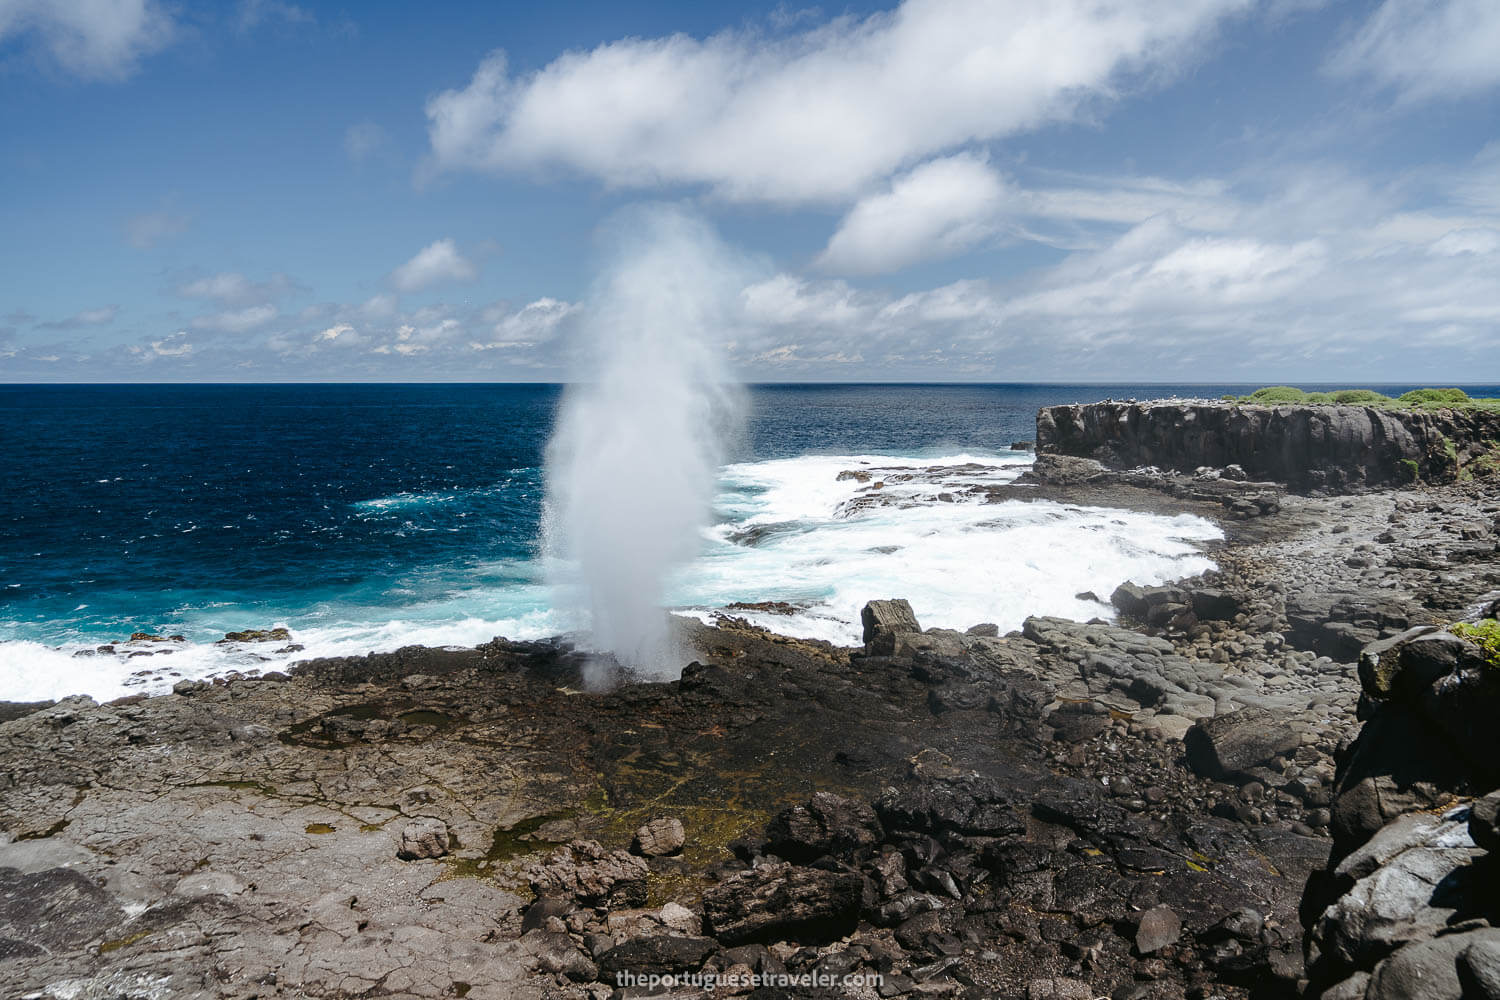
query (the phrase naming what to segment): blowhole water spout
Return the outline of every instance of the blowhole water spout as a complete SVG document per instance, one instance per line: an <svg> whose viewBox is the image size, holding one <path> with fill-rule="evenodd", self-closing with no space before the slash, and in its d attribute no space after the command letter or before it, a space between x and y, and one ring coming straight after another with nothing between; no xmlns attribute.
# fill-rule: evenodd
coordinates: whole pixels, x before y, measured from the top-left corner
<svg viewBox="0 0 1500 1000"><path fill-rule="evenodd" d="M637 673L656 678L677 677L684 662L673 648L663 601L668 575L698 554L726 444L741 419L743 391L730 380L720 347L743 283L735 257L704 222L678 209L658 206L631 211L617 221L617 247L580 324L578 379L565 391L546 459L545 547L558 569L553 592L588 619L592 645Z"/></svg>

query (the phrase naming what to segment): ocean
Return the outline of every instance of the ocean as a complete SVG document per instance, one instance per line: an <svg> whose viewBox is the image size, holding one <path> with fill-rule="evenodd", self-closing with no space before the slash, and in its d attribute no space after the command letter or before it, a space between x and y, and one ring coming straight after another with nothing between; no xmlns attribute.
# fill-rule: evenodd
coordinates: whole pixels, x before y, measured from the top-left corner
<svg viewBox="0 0 1500 1000"><path fill-rule="evenodd" d="M542 537L544 449L563 390L559 386L502 384L0 385L5 471L0 500L0 700L33 700L85 693L101 698L166 690L179 678L282 667L310 656L356 654L414 645L474 645L498 635L528 640L584 628L587 623L557 611ZM714 515L698 558L668 581L664 600L678 613L706 616L732 602L789 602L795 613L733 612L784 633L855 644L859 609L870 598L907 596L925 626L965 627L986 620L1013 629L1030 613L1090 618L1109 610L1077 594L1107 594L1125 578L1154 583L1209 568L1202 544L1220 536L1208 521L1036 502L978 503L963 488L1013 480L1032 458L1010 444L1033 437L1036 409L1052 403L1248 392L1253 386L1131 385L835 385L752 386L745 428L720 475ZM228 631L288 627L295 645L218 643ZM117 645L136 632L184 636L167 655L131 656L163 647Z"/></svg>

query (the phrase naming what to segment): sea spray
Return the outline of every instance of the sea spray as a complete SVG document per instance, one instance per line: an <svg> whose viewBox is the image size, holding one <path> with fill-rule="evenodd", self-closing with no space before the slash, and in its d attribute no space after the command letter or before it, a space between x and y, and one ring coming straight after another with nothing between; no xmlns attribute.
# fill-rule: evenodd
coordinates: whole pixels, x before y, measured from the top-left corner
<svg viewBox="0 0 1500 1000"><path fill-rule="evenodd" d="M741 389L730 381L720 346L733 326L739 293L744 286L744 266L703 221L675 207L632 208L613 221L613 253L578 327L574 380L565 393L547 454L544 540L561 609L587 618L592 645L637 672L656 677L676 677L684 663L671 644L662 598L666 576L698 554L710 515L716 478L743 409Z"/></svg>

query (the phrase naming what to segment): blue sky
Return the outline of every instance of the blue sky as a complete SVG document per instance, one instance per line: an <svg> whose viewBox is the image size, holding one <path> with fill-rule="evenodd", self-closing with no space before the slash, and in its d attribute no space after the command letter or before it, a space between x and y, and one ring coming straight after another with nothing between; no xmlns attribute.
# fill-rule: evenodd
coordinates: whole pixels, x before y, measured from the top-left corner
<svg viewBox="0 0 1500 1000"><path fill-rule="evenodd" d="M599 328L602 246L635 204L664 202L701 220L724 267L710 340L742 378L761 380L1500 381L1500 5L1491 0L929 0L819 8L749 3L325 4L259 0L193 5L152 0L0 1L0 381L557 380L576 374Z"/></svg>

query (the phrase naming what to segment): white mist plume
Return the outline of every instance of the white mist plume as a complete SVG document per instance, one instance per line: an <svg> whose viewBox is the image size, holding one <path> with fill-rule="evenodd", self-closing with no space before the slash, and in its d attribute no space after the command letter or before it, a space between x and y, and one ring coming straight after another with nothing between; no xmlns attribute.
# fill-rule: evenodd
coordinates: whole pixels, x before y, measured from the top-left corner
<svg viewBox="0 0 1500 1000"><path fill-rule="evenodd" d="M739 423L742 393L730 380L720 351L745 281L744 266L703 221L677 208L654 206L629 210L614 221L615 251L580 324L579 371L564 396L547 454L546 547L563 565L578 567L577 586L557 587L558 594L572 593L591 621L592 645L639 672L654 676L676 676L683 663L671 647L662 601L667 575L698 554L727 440Z"/></svg>

